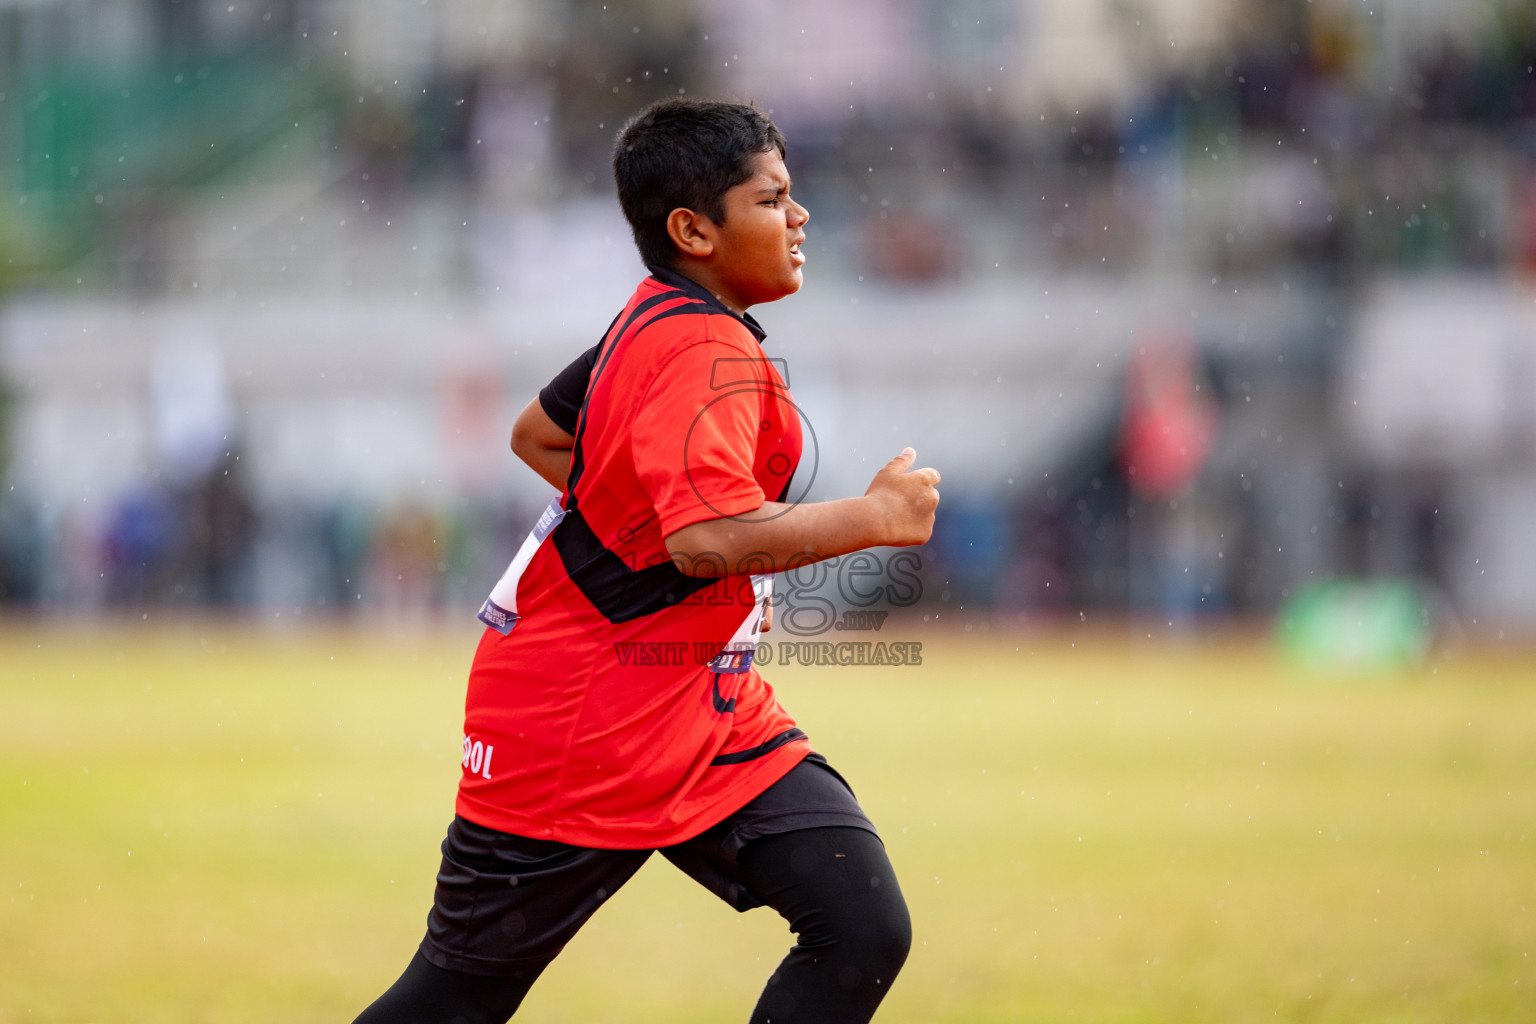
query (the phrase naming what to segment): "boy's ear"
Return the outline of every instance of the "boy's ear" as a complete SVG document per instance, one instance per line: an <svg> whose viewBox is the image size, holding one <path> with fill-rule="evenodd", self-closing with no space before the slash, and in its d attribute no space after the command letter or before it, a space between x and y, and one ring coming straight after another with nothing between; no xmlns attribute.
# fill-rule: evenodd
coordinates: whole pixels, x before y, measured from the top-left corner
<svg viewBox="0 0 1536 1024"><path fill-rule="evenodd" d="M713 232L714 224L706 217L686 208L675 208L668 216L666 224L669 236L681 254L699 259L712 255L714 247Z"/></svg>

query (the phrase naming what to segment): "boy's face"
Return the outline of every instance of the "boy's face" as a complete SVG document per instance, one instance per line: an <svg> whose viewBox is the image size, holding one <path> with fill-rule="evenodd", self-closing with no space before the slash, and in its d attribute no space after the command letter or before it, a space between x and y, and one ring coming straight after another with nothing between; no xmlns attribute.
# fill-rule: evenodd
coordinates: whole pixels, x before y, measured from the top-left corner
<svg viewBox="0 0 1536 1024"><path fill-rule="evenodd" d="M727 191L723 197L724 224L713 224L714 244L710 259L712 286L726 304L740 312L753 305L770 302L798 291L802 282L802 266L805 260L799 249L810 214L790 197L791 179L776 149L754 155L751 178Z"/></svg>

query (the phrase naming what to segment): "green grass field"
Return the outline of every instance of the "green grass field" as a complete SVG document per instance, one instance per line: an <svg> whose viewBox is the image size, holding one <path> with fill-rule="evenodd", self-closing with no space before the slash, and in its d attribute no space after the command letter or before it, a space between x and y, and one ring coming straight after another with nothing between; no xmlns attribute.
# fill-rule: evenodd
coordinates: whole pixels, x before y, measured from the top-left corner
<svg viewBox="0 0 1536 1024"><path fill-rule="evenodd" d="M1228 640L1171 648L1086 632L938 634L902 627L926 645L921 668L765 669L785 703L849 780L884 833L914 915L915 950L877 1020L884 1022L1515 1021L1536 1019L1536 669L1530 651L1460 651L1408 676L1334 681L1295 677L1260 643ZM462 689L475 631L443 630L375 637L344 629L283 632L215 623L136 627L0 625L0 1022L345 1022L397 976L420 937L458 770ZM657 858L592 921L534 990L518 1019L535 1022L741 1022L791 935L771 910L737 915Z"/></svg>

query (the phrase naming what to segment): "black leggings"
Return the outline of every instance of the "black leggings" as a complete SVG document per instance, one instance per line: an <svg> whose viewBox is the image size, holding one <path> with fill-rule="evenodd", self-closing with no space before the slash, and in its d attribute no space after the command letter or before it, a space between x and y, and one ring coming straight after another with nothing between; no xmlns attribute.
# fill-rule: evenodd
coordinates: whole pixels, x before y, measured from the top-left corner
<svg viewBox="0 0 1536 1024"><path fill-rule="evenodd" d="M772 835L748 843L738 854L739 879L758 898L781 913L798 939L770 978L750 1018L751 1024L862 1024L870 1020L908 955L912 933L907 908L880 839L862 828L820 827ZM357 1018L355 1024L504 1024L517 1009L543 967L512 977L486 977L445 970L430 963L418 952L397 982Z"/></svg>

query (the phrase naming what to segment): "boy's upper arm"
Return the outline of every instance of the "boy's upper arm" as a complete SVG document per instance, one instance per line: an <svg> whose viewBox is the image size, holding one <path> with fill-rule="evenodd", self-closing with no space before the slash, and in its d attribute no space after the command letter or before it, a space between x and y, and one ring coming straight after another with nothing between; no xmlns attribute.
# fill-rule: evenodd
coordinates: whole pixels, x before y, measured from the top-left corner
<svg viewBox="0 0 1536 1024"><path fill-rule="evenodd" d="M580 410L584 402L590 377L601 345L590 348L565 368L539 392L538 398L541 407L553 423L570 435L575 435Z"/></svg>
<svg viewBox="0 0 1536 1024"><path fill-rule="evenodd" d="M743 350L721 341L703 341L682 350L661 368L638 406L631 430L630 445L637 476L653 502L664 538L693 523L751 512L762 505L766 496L753 475L761 411L760 396L752 388L711 388L717 360L744 358Z"/></svg>
<svg viewBox="0 0 1536 1024"><path fill-rule="evenodd" d="M515 452L524 444L546 449L571 449L574 439L572 433L550 418L540 401L532 401L521 412L514 424L512 436L512 446Z"/></svg>

